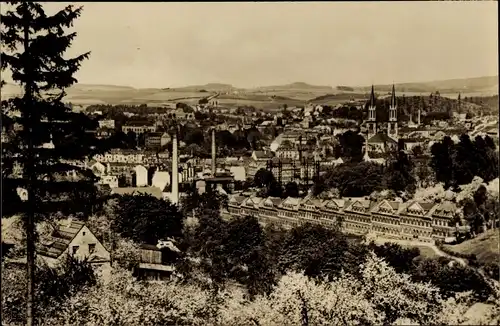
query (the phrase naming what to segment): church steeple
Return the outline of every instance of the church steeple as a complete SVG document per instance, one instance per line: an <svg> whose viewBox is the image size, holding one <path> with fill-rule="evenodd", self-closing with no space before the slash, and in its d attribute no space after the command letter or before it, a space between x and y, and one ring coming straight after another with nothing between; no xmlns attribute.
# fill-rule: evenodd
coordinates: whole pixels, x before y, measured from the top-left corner
<svg viewBox="0 0 500 326"><path fill-rule="evenodd" d="M395 92L395 87L393 83L392 90L391 99L389 109L389 118L388 127L387 132L388 130L388 136L392 137L393 139L397 140L398 136L397 104Z"/></svg>
<svg viewBox="0 0 500 326"><path fill-rule="evenodd" d="M376 134L377 134L377 130L376 111L376 101L375 96L374 89L373 85L372 85L368 108L367 137L370 138Z"/></svg>
<svg viewBox="0 0 500 326"><path fill-rule="evenodd" d="M394 83L392 87L392 92L390 106L393 107L397 107L397 105L395 93L395 88Z"/></svg>
<svg viewBox="0 0 500 326"><path fill-rule="evenodd" d="M374 87L372 84L370 97L370 101L369 103L370 107L375 107L375 102L376 104L375 98Z"/></svg>

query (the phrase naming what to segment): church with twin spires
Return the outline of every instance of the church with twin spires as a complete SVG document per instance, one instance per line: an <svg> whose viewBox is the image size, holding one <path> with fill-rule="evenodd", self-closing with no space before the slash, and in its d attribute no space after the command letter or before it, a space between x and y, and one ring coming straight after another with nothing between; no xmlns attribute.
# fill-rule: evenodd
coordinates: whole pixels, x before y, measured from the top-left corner
<svg viewBox="0 0 500 326"><path fill-rule="evenodd" d="M398 139L398 126L397 103L394 84L392 88L391 98L389 108L389 114L388 121L381 121L377 120L376 107L376 99L373 84L368 105L368 118L364 123L367 128L365 146L365 160L371 160L368 153L384 153L393 148L397 147Z"/></svg>

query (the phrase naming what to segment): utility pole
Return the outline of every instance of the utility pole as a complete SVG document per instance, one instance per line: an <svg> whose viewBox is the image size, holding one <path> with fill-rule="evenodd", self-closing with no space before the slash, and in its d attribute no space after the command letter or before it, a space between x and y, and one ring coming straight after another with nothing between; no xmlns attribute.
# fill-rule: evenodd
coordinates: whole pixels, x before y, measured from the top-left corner
<svg viewBox="0 0 500 326"><path fill-rule="evenodd" d="M31 63L27 61L25 74L26 80L24 87L24 108L23 117L25 120L25 126L28 132L28 141L26 155L26 172L28 180L27 185L27 192L28 196L26 229L27 241L27 303L26 310L27 319L26 324L30 326L34 325L34 308L35 304L34 300L35 266L35 227L34 223L35 207L35 199L34 185L36 178L33 139L33 106L32 99L33 75ZM24 53L26 57L30 57L30 47L29 36L31 19L27 3L23 5L24 37L23 43L24 47Z"/></svg>

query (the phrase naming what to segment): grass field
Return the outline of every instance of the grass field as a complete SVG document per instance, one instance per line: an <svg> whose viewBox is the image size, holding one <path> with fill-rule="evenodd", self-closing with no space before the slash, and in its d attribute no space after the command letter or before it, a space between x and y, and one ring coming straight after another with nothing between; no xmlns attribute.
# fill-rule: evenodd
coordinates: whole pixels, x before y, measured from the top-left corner
<svg viewBox="0 0 500 326"><path fill-rule="evenodd" d="M467 254L475 254L479 262L484 263L497 261L498 257L498 240L499 242L498 230L488 230L486 233L482 234L475 238L456 245L445 245L446 248L455 252Z"/></svg>

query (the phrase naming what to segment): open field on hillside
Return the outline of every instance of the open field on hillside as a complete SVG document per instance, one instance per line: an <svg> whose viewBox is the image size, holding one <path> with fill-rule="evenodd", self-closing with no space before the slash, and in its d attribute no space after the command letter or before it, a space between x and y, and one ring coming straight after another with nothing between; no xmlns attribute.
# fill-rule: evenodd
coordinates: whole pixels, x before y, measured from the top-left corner
<svg viewBox="0 0 500 326"><path fill-rule="evenodd" d="M479 262L485 263L490 262L496 262L498 258L498 240L499 242L498 230L489 230L475 238L456 245L445 245L445 247L450 250L458 253L469 254L475 254Z"/></svg>

